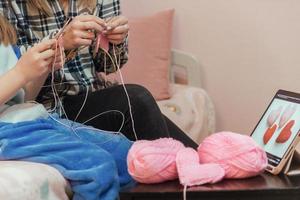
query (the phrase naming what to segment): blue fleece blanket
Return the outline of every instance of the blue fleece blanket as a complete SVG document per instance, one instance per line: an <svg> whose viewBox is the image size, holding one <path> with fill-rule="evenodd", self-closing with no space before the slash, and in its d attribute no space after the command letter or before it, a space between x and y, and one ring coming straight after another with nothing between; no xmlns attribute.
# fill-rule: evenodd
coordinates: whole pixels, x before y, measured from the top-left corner
<svg viewBox="0 0 300 200"><path fill-rule="evenodd" d="M133 143L123 136L124 135L108 133L74 123L71 129L67 126L74 122L59 119L59 121L50 118L12 124L10 123L0 123L0 160L18 160L29 161L47 164L57 169L69 181L74 193L73 200L113 200L117 199L120 188L135 183L128 173L126 160L128 151Z"/></svg>

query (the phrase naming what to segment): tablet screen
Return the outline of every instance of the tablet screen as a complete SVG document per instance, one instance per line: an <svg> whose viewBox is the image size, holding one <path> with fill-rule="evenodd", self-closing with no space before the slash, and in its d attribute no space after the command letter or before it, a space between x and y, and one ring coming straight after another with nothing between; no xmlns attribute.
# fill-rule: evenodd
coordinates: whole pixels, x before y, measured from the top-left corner
<svg viewBox="0 0 300 200"><path fill-rule="evenodd" d="M300 126L300 98L296 96L290 96L286 94L282 94L278 92L272 101L254 130L252 134L252 138L265 150L268 155L269 161L274 166L278 165L295 138L299 134Z"/></svg>

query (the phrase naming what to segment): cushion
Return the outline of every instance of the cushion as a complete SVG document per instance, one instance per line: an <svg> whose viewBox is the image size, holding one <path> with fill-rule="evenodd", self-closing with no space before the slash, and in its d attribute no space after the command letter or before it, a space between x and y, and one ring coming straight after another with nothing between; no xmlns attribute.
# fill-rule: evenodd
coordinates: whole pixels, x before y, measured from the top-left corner
<svg viewBox="0 0 300 200"><path fill-rule="evenodd" d="M174 11L173 9L159 12L150 16L141 17L132 19L129 19L130 32L129 35L129 61L121 70L125 83L132 83L141 85L147 88L157 100L167 99L170 98L169 83L169 70L171 50L172 28ZM108 77L119 80L120 80L118 72L115 74Z"/></svg>

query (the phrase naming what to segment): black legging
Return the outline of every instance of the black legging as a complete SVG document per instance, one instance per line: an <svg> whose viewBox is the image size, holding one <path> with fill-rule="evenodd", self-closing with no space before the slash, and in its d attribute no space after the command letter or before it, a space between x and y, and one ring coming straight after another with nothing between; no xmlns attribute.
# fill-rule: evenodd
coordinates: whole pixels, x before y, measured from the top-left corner
<svg viewBox="0 0 300 200"><path fill-rule="evenodd" d="M197 144L192 140L172 122L165 116L161 112L155 100L148 90L141 86L129 84L126 86L130 99L137 138L140 139L152 140L165 137L171 137L181 141L187 146L196 148ZM105 89L90 93L88 97L85 105L76 121L82 123L103 112L111 110L117 110L123 113L125 117L125 123L121 130L124 135L131 140L135 140L135 137L132 126L127 98L122 85L118 85ZM99 129L111 131L117 131L121 126L123 119L121 114L117 112L108 112L87 122L86 125L89 125ZM76 116L84 101L86 94L75 96L69 96L64 99L64 108L70 120L75 120Z"/></svg>

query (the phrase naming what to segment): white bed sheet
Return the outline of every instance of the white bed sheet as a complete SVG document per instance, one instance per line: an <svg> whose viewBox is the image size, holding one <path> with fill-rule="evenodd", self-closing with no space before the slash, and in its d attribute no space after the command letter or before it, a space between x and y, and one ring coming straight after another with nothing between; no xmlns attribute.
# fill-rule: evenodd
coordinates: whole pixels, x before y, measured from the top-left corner
<svg viewBox="0 0 300 200"><path fill-rule="evenodd" d="M172 98L166 100L158 101L158 104L162 112L176 124L196 142L199 144L203 139L215 131L215 114L213 104L206 91L200 88L193 87L185 85L177 84L171 84Z"/></svg>
<svg viewBox="0 0 300 200"><path fill-rule="evenodd" d="M28 162L16 161L0 161L0 200L7 200L69 200L70 193L70 188L67 182L61 174L55 169L49 166L42 164Z"/></svg>

